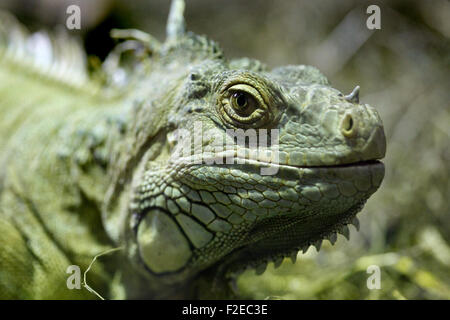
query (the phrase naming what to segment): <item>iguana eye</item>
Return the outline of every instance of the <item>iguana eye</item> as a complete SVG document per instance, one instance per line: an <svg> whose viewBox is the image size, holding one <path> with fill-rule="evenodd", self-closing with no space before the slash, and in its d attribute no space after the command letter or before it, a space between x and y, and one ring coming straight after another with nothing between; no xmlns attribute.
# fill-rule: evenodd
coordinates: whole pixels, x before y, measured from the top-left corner
<svg viewBox="0 0 450 320"><path fill-rule="evenodd" d="M267 106L259 92L251 86L246 84L238 84L230 87L223 92L221 103L223 108L221 111L224 118L233 125L255 127L260 125L267 120L268 112Z"/></svg>

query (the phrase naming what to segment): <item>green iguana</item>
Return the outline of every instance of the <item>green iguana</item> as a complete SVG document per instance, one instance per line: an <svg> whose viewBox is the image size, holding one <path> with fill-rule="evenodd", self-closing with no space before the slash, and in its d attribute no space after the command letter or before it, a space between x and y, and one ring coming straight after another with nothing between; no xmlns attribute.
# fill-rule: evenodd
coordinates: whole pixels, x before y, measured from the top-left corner
<svg viewBox="0 0 450 320"><path fill-rule="evenodd" d="M315 244L318 250L325 237L334 243L338 232L348 237L348 224L358 224L356 215L380 185L384 175L384 165L377 160L384 157L386 146L382 122L375 109L358 101L359 86L347 97L329 85L328 79L312 66L284 66L269 70L259 61L245 58L226 60L216 42L185 31L183 17L184 1L174 0L169 15L166 40L161 44L148 34L135 30L114 30L113 35L122 40L98 70L89 77L82 50L65 34L49 36L42 32L29 35L14 18L3 12L0 19L0 299L80 299L97 297L84 288L71 290L67 287L68 267L75 265L85 271L96 255L114 247L119 251L98 258L86 275L89 286L106 298L228 298L236 296L231 281L249 266L261 274L270 260L278 267L286 256L295 260L297 252ZM251 133L259 134L258 147L252 142ZM224 140L234 148L219 149Z"/></svg>

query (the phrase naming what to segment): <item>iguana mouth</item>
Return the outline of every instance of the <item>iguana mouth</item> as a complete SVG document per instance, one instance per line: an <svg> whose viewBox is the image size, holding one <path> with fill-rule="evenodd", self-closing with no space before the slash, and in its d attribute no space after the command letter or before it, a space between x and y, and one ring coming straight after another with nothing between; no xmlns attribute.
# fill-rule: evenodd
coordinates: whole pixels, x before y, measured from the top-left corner
<svg viewBox="0 0 450 320"><path fill-rule="evenodd" d="M250 162L256 162L262 166L272 166L270 165L290 168L309 169L307 168L314 169L318 169L325 168L323 169L334 168L341 168L362 166L371 166L383 164L384 163L377 159L375 160L367 160L361 161L342 164L332 165L318 165L316 166L312 165L306 166L302 165L296 166L298 165L292 165L277 163L264 162L264 161L249 159L241 158L237 158L239 159L246 160L250 160Z"/></svg>
<svg viewBox="0 0 450 320"><path fill-rule="evenodd" d="M384 163L377 159L375 160L367 160L342 164L333 165L329 165L321 166L323 165L315 166L294 166L292 167L301 168L343 168L347 167L366 166L371 166L383 164Z"/></svg>
<svg viewBox="0 0 450 320"><path fill-rule="evenodd" d="M337 168L360 167L368 166L369 167L379 165L385 165L378 159L372 159L328 165L324 164L310 165L298 165L276 162L270 162L255 158L256 157L240 157L234 150L230 153L226 152L221 152L214 154L199 154L183 158L173 159L174 162L182 163L185 165L197 165L199 160L211 166L217 165L221 166L225 165L232 166L241 164L264 168L263 167L285 168L304 169L326 169ZM229 162L230 157L234 162Z"/></svg>
<svg viewBox="0 0 450 320"><path fill-rule="evenodd" d="M306 166L302 165L294 165L278 163L273 163L259 160L244 158L236 157L237 161L242 161L240 164L252 167L257 168L270 168L277 169L276 173L280 170L318 170L322 169L327 170L336 170L356 168L364 168L368 170L371 168L377 167L384 168L384 163L377 159L360 161L340 164L332 165L310 165ZM222 165L220 166L227 165L232 167L237 165L240 163L226 164L224 160ZM277 173L273 174L276 175Z"/></svg>

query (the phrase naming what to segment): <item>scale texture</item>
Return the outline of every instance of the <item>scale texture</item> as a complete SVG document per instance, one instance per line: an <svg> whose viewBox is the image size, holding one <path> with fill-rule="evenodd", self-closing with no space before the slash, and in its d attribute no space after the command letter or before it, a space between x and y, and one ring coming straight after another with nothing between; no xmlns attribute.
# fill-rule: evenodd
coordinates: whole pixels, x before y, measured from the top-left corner
<svg viewBox="0 0 450 320"><path fill-rule="evenodd" d="M97 297L84 288L71 290L67 287L68 267L75 264L85 271L95 256L111 248L121 249L98 258L87 275L87 283L105 298L233 298L238 294L231 285L239 273L249 267L263 273L268 262L280 265L285 257L296 258L298 251L313 245L319 250L323 238L335 243L338 232L348 237L348 224L359 225L356 215L382 182L385 167L378 160L384 158L386 145L382 122L376 110L358 99L359 87L347 96L331 87L325 76L312 66L284 66L269 70L261 62L247 58L227 60L215 41L184 31L183 1L174 1L169 19L167 40L161 44L151 36L136 30L116 31L115 36L122 39L100 69L88 75L83 50L65 34L29 33L11 16L1 12L0 28L0 233L0 297L10 299L88 299ZM232 132L268 133L268 144L259 149L247 141L236 142ZM224 142L234 147L226 152L216 151ZM231 157L235 163L217 163ZM188 145L189 154L180 155ZM276 131L278 142L272 142Z"/></svg>

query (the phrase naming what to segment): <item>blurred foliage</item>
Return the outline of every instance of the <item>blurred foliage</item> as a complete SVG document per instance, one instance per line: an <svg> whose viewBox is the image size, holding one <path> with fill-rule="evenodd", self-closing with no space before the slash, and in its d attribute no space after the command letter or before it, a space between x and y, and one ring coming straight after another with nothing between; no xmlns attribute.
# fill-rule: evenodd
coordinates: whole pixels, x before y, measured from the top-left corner
<svg viewBox="0 0 450 320"><path fill-rule="evenodd" d="M450 299L450 210L449 206L450 186L450 150L449 146L450 128L450 2L445 0L358 1L354 0L287 1L187 0L186 15L188 30L206 35L220 43L228 57L248 56L259 59L270 67L286 64L313 64L328 76L334 87L347 94L356 84L361 86L361 100L378 108L384 122L388 143L385 179L379 191L371 197L360 215L361 232L352 231L350 242L340 237L334 248L326 241L318 254L313 247L305 254L299 254L299 261L294 265L287 260L276 271L271 263L262 277L248 271L238 279L238 286L242 295L249 298L318 299ZM146 1L73 1L65 0L60 2L27 0L2 0L2 4L35 26L50 26L64 21L64 9L67 3L80 3L83 15L81 35L85 40L88 52L103 57L113 45L107 36L110 28L140 28L163 40L169 2L164 0ZM381 30L369 31L366 27L366 7L375 3L381 7ZM381 269L381 290L369 290L366 285L368 275L366 270L369 265L378 265Z"/></svg>

